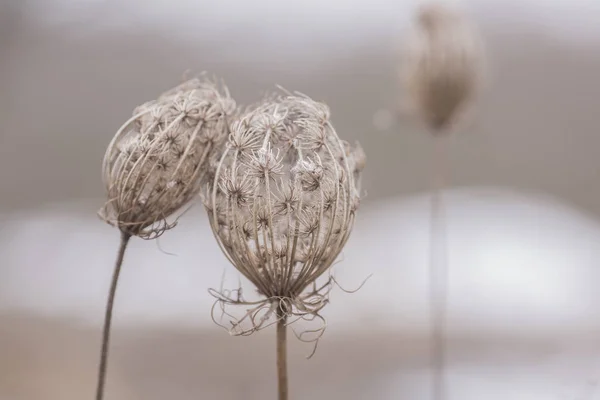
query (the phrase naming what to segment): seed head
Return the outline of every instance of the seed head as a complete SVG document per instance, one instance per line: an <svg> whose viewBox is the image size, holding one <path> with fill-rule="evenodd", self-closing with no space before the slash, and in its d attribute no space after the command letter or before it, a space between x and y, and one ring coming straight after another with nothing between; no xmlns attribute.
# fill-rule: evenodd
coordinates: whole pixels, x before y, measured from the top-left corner
<svg viewBox="0 0 600 400"><path fill-rule="evenodd" d="M302 190L310 192L319 189L324 173L323 167L320 159L317 153L316 157L316 162L307 157L298 161L292 169L292 173L296 174L296 179L299 183L302 189Z"/></svg>
<svg viewBox="0 0 600 400"><path fill-rule="evenodd" d="M401 73L409 101L429 128L435 132L439 132L449 127L456 117L474 96L480 79L482 55L482 48L478 34L467 22L465 17L457 11L439 2L431 2L421 7L416 15L414 28L404 56Z"/></svg>
<svg viewBox="0 0 600 400"><path fill-rule="evenodd" d="M107 149L103 163L103 177L109 199L99 213L106 222L117 227L123 232L144 238L154 238L175 225L165 221L188 203L199 192L211 152L223 145L229 133L227 121L235 115L236 107L226 89L221 90L214 84L205 80L193 79L164 93L156 100L144 104L136 108L131 119L121 127Z"/></svg>
<svg viewBox="0 0 600 400"><path fill-rule="evenodd" d="M280 214L284 214L291 213L295 211L297 207L299 202L300 192L295 185L287 183L287 184L282 182L278 187L278 194L274 196L275 198L275 203L274 212Z"/></svg>
<svg viewBox="0 0 600 400"><path fill-rule="evenodd" d="M279 151L276 153L271 150L270 143L269 143L264 147L255 152L253 152L245 157L245 164L248 169L248 174L252 177L259 179L259 180L272 179L277 175L281 174L283 170L282 160L279 155Z"/></svg>
<svg viewBox="0 0 600 400"><path fill-rule="evenodd" d="M253 185L247 174L243 176L236 173L232 174L226 174L222 177L219 189L229 200L239 207L244 206L249 200L253 194Z"/></svg>
<svg viewBox="0 0 600 400"><path fill-rule="evenodd" d="M266 307L272 316L278 306L287 315L320 317L319 312L327 301L328 288L332 281L321 288L306 289L319 277L329 269L342 250L351 233L357 207L358 179L365 164L365 156L360 147L347 149L331 124L328 107L302 95L287 94L271 98L245 113L233 126L229 141L220 159L209 199L204 200L215 236L227 258L253 284L265 299L246 316L254 323L250 330L243 330L237 321L231 331L235 334L244 334L258 330L263 326L263 318L256 319L253 314ZM231 201L235 182L247 182L243 203ZM229 304L245 304L222 293L213 292L222 308ZM221 212L229 216L227 233L218 229L218 216Z"/></svg>

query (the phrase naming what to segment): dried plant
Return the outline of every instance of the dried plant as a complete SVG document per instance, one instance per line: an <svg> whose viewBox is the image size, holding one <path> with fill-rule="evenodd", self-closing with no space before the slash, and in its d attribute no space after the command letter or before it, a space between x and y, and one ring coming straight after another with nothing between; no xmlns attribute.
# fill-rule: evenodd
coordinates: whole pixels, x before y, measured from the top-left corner
<svg viewBox="0 0 600 400"><path fill-rule="evenodd" d="M442 193L444 185L443 173L447 169L441 139L467 104L472 101L481 78L482 64L482 45L479 35L459 10L450 8L440 2L431 2L421 6L416 15L413 34L408 43L404 59L402 74L408 98L434 136L435 145L433 170L434 178L431 202L430 286L432 338L433 398L439 400L445 398L444 370L446 353L445 344L445 331L447 284L447 265L445 220Z"/></svg>
<svg viewBox="0 0 600 400"><path fill-rule="evenodd" d="M122 233L147 239L156 238L175 225L166 221L199 193L201 181L206 170L205 165L210 151L226 139L228 131L228 118L235 112L235 104L226 91L223 95L213 83L194 79L166 92L156 100L143 104L135 109L134 116L121 127L108 147L103 163L103 176L109 199L101 211L101 216L106 222L119 228Z"/></svg>
<svg viewBox="0 0 600 400"><path fill-rule="evenodd" d="M438 133L449 128L460 113L474 97L482 77L483 52L480 38L473 26L469 24L465 16L457 9L453 9L440 2L431 2L422 5L417 14L414 28L405 49L401 71L401 75L409 102L433 133Z"/></svg>
<svg viewBox="0 0 600 400"><path fill-rule="evenodd" d="M216 84L205 79L196 78L188 81L164 93L156 100L145 103L134 110L133 115L118 131L109 145L103 161L102 172L108 196L108 200L99 212L101 218L121 231L121 240L108 298L104 323L102 346L96 400L103 398L113 304L124 254L130 238L136 236L145 239L154 239L175 226L179 211L199 194L201 185L205 178L210 154L216 148L223 145L229 132L229 121L236 112L236 106L226 88L220 89Z"/></svg>
<svg viewBox="0 0 600 400"><path fill-rule="evenodd" d="M255 301L245 300L241 287L233 291L211 289L210 293L217 299L212 311L213 320L234 335L248 335L273 324L277 324L277 340L279 399L287 399L286 326L297 320L321 321L320 328L296 335L301 341L317 343L326 327L321 311L328 301L329 293L335 281L331 275L321 286L315 281L330 268L349 238L360 200L358 183L366 158L360 145L352 146L339 138L331 123L328 106L301 95L284 94L267 100L245 114L232 125L229 140L218 162L214 164L214 179L203 192L203 199L215 237L224 254L237 270L254 285L261 298ZM240 318L235 318L227 308L236 305L247 306L247 312ZM222 325L223 318L228 318L227 325Z"/></svg>

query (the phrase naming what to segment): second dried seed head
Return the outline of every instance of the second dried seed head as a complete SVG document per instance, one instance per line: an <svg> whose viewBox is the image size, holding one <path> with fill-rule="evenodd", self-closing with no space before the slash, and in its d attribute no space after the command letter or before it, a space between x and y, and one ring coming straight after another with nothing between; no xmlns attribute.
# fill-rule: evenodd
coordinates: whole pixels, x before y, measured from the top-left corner
<svg viewBox="0 0 600 400"><path fill-rule="evenodd" d="M205 80L193 79L161 95L157 100L146 103L136 108L133 116L117 133L108 147L103 163L103 177L109 199L100 211L100 216L107 222L129 235L145 238L155 238L174 225L166 220L199 193L209 156L214 149L222 144L227 137L229 119L235 112L235 103L230 97L226 90L220 91L214 83Z"/></svg>

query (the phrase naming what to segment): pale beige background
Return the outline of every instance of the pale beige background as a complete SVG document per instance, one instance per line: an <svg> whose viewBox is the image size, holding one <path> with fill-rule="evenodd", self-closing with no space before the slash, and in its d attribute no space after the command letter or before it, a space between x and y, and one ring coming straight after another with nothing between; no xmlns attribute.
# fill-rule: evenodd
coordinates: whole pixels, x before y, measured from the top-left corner
<svg viewBox="0 0 600 400"><path fill-rule="evenodd" d="M107 142L134 106L178 82L185 71L209 71L223 77L240 103L254 101L276 84L307 93L330 104L336 128L347 138L360 140L370 157L366 183L370 198L418 192L428 188L428 139L404 122L382 135L372 126L373 113L382 108L394 108L400 97L395 85L395 50L414 0L394 3L390 1L335 3L319 7L316 2L288 7L264 0L254 7L247 5L236 14L234 0L217 7L209 2L143 2L10 0L3 2L0 56L1 120L0 180L3 194L1 205L4 209L33 206L76 198L102 198L97 167ZM500 2L482 0L469 3L483 30L489 48L492 82L481 102L476 123L453 144L453 178L456 185L501 185L543 191L595 213L600 212L596 181L600 167L595 158L600 142L596 120L600 90L600 34L597 22L598 4L583 0L564 4L558 1ZM246 8L250 8L248 19L240 18Z"/></svg>
<svg viewBox="0 0 600 400"><path fill-rule="evenodd" d="M344 137L361 141L369 157L362 214L338 271L350 287L372 272L371 282L354 296L336 292L328 312L330 327L315 359L305 362L306 349L294 343L290 354L294 399L370 399L425 398L428 392L426 265L430 138L406 117L399 116L387 130L377 130L372 117L380 110L395 110L402 96L395 84L396 50L416 0L328 1L220 1L6 0L0 3L0 247L0 398L20 400L92 399L102 307L118 234L94 217L103 197L99 167L106 144L133 107L179 82L185 70L206 71L222 76L241 103L252 102L277 83L306 93L331 105L335 126ZM490 82L469 125L450 141L453 191L448 192L451 280L451 399L594 399L598 376L598 261L600 254L599 130L597 121L600 104L600 4L593 0L466 1L489 46ZM273 399L272 331L249 338L231 338L210 324L206 288L218 284L225 262L211 238L199 209L159 243L133 242L118 304L110 385L111 399Z"/></svg>

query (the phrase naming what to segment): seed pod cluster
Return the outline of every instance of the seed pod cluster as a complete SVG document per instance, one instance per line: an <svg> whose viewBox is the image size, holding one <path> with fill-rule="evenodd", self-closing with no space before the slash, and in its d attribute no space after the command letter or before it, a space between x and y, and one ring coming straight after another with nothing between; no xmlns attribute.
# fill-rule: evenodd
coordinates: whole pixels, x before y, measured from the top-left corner
<svg viewBox="0 0 600 400"><path fill-rule="evenodd" d="M175 224L166 221L199 193L210 154L225 142L229 131L229 124L236 111L236 106L226 88L222 89L208 80L193 79L166 92L157 99L136 108L131 119L120 128L107 149L103 163L103 178L109 198L99 214L106 222L119 228L123 233L148 239L155 238Z"/></svg>
<svg viewBox="0 0 600 400"><path fill-rule="evenodd" d="M339 138L330 121L329 107L304 96L286 94L269 100L243 115L232 126L228 142L219 161L214 167L214 180L207 188L203 196L213 231L221 248L231 263L268 299L276 299L280 307L285 304L285 312L293 313L292 309L307 309L301 304L303 291L329 268L341 251L350 235L359 201L358 179L365 164L364 153L358 144L352 146Z"/></svg>

